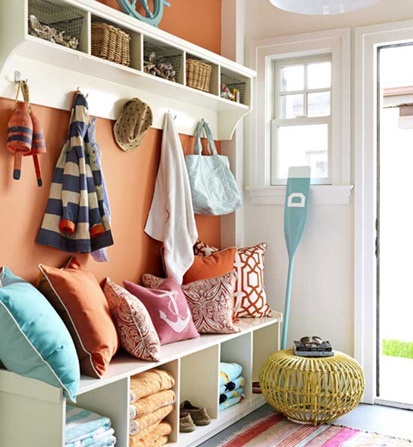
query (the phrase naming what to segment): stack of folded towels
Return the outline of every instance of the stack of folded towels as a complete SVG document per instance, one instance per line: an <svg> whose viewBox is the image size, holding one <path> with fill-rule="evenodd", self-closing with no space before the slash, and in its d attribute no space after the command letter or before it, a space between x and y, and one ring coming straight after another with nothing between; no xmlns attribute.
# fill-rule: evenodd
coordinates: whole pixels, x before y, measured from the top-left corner
<svg viewBox="0 0 413 447"><path fill-rule="evenodd" d="M116 444L116 439L114 435L114 430L111 426L111 422L109 418L98 414L88 410L67 405L66 410L65 445L65 447L112 447Z"/></svg>
<svg viewBox="0 0 413 447"><path fill-rule="evenodd" d="M158 369L154 369L134 375L130 379L130 401L129 412L130 420L129 447L156 447L164 445L168 442L168 436L172 430L171 425L163 419L172 412L174 403L176 399L175 393L172 389L175 383L173 376L169 372Z"/></svg>
<svg viewBox="0 0 413 447"><path fill-rule="evenodd" d="M245 379L242 375L242 366L236 363L229 363L221 362L220 365L220 389L219 387L220 401L219 410L221 411L234 405L240 402L244 396L243 392L245 383Z"/></svg>

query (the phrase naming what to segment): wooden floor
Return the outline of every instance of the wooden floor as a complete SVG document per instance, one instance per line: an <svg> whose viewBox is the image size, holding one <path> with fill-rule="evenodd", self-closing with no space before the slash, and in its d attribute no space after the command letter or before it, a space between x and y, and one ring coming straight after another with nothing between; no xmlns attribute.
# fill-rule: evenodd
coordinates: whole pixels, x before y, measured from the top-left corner
<svg viewBox="0 0 413 447"><path fill-rule="evenodd" d="M361 430L378 433L390 436L413 440L413 411L400 409L381 405L374 405L360 404L351 412L335 420L333 425L341 425ZM265 405L209 440L199 445L198 447L215 447L226 438L255 420L273 411L269 405Z"/></svg>

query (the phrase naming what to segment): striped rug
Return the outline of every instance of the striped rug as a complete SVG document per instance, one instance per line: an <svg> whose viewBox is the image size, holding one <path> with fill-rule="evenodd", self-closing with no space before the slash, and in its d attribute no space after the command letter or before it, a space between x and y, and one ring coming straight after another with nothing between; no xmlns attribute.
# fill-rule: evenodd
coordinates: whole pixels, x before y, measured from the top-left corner
<svg viewBox="0 0 413 447"><path fill-rule="evenodd" d="M235 432L228 438L216 446L219 447L336 447L413 447L413 442L408 440L398 439L387 436L357 430L338 426L326 425L316 426L291 422L279 414L270 414L257 421L252 423L238 432Z"/></svg>

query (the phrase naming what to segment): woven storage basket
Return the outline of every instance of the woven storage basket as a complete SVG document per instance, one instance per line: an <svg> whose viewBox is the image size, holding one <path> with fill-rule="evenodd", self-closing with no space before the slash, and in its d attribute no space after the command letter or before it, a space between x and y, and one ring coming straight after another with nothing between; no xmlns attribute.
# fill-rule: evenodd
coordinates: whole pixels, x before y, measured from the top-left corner
<svg viewBox="0 0 413 447"><path fill-rule="evenodd" d="M365 381L362 369L358 362L346 354L336 351L332 357L316 358L295 356L292 350L283 350L271 354L262 365L259 375L261 390L266 400L275 410L280 412L293 421L309 423L316 425L328 422L354 409L361 399L365 386Z"/></svg>
<svg viewBox="0 0 413 447"><path fill-rule="evenodd" d="M197 60L191 59L187 59L186 64L186 68L187 86L207 92L209 92L211 74L212 66Z"/></svg>
<svg viewBox="0 0 413 447"><path fill-rule="evenodd" d="M127 66L130 64L130 36L120 29L109 24L98 22L94 22L91 27L92 31L91 35L92 49L92 55L117 63Z"/></svg>

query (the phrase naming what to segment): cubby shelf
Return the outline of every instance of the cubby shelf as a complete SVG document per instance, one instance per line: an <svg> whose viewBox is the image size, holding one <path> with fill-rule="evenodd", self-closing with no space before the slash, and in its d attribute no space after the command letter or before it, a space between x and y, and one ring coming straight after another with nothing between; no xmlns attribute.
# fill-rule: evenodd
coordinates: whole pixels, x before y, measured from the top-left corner
<svg viewBox="0 0 413 447"><path fill-rule="evenodd" d="M161 346L161 362L150 362L140 361L126 354L118 354L112 361L101 380L82 376L76 405L110 417L116 434L117 447L128 447L129 412L129 382L132 375L155 367L171 372L176 380L174 390L177 397L175 408L167 419L173 427L167 446L180 447L194 447L256 409L265 403L262 395L252 393L252 382L258 379L259 370L263 362L270 354L279 349L279 342L281 314L275 312L272 318L242 319L237 325L242 332L226 335L203 335L198 338ZM34 379L24 377L8 371L0 369L0 411L1 417L0 446L64 447L66 401L61 390ZM219 365L220 361L241 363L246 383L244 390L245 398L238 404L219 412ZM211 425L196 428L193 433L179 433L179 402L187 399L205 407L212 419Z"/></svg>
<svg viewBox="0 0 413 447"><path fill-rule="evenodd" d="M0 0L0 96L14 99L16 94L15 71L30 82L32 103L62 109L69 110L73 91L78 88L89 95L90 114L100 117L116 119L124 102L131 97L138 97L149 104L153 111L155 128L162 128L165 111L171 110L177 115L176 124L180 133L192 134L197 121L203 118L208 121L216 138L220 140L230 139L237 124L252 108L252 85L255 75L254 71L177 37L139 21L123 13L91 0L26 0L15 2ZM75 50L29 34L28 19L31 12L41 9L43 3L45 8L49 5L74 12L83 25L78 38L79 44ZM103 22L119 28L130 36L130 66L124 66L92 55L91 44L92 22ZM211 83L208 93L186 86L186 58L194 58L212 65ZM144 72L144 61L152 51L177 65L175 82ZM221 82L228 82L230 87L240 91L239 102L220 97Z"/></svg>

